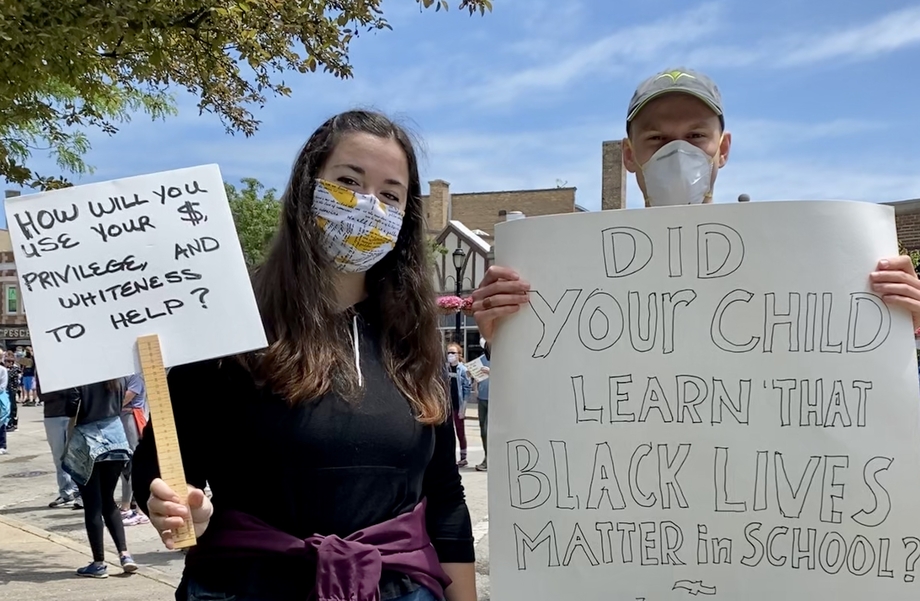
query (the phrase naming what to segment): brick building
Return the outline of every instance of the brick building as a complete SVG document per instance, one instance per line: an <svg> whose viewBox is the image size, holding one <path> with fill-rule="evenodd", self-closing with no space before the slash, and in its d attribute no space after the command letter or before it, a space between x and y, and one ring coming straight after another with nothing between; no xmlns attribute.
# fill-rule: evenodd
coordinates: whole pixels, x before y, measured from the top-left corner
<svg viewBox="0 0 920 601"><path fill-rule="evenodd" d="M503 221L508 213L518 211L529 217L577 212L586 210L575 203L576 187L561 187L545 189L463 193L452 193L448 182L439 179L429 182L430 194L423 197L430 236L437 236L453 221L458 221L474 232L481 233L490 238L494 235L494 226ZM602 210L625 208L626 172L623 166L621 141L602 142L601 162L602 182Z"/></svg>
<svg viewBox="0 0 920 601"><path fill-rule="evenodd" d="M883 203L894 208L895 212L898 236L900 242L909 250L920 250L920 199L907 200Z"/></svg>
<svg viewBox="0 0 920 601"><path fill-rule="evenodd" d="M450 192L449 183L443 180L434 180L429 182L430 194L423 197L429 234L435 236L444 230L451 221L458 221L471 230L484 232L490 237L494 236L494 229L496 224L505 220L507 213L515 211L523 212L528 217L576 212L578 210L575 201L575 187L565 187L546 189L464 193L454 194Z"/></svg>

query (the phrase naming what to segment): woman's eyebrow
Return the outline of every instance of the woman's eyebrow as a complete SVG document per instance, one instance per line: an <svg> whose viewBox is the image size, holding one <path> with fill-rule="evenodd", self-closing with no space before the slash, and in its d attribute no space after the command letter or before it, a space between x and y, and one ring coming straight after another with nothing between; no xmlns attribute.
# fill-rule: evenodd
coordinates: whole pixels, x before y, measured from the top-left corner
<svg viewBox="0 0 920 601"><path fill-rule="evenodd" d="M351 164L339 164L334 167L343 167L351 170L355 172L360 175L366 175L366 170L359 166ZM384 183L401 187L407 189L407 185L397 180L393 179L386 179Z"/></svg>

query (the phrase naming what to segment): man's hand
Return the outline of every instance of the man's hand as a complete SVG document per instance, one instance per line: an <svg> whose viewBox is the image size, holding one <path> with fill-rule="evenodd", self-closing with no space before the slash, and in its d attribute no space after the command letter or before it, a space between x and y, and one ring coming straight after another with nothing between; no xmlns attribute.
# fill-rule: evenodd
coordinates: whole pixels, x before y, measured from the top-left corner
<svg viewBox="0 0 920 601"><path fill-rule="evenodd" d="M522 305L529 302L530 284L520 278L518 274L512 270L504 267L492 266L487 271L478 289L472 293L473 303L473 315L481 335L490 344L495 330L497 320L517 312Z"/></svg>

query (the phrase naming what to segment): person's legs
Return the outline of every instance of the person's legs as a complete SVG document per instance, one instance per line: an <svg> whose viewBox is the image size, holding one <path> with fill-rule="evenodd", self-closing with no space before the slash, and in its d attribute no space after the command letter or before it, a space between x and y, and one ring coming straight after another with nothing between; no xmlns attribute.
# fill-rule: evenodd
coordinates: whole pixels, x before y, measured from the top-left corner
<svg viewBox="0 0 920 601"><path fill-rule="evenodd" d="M64 501L69 501L77 494L77 488L72 479L62 468L62 459L66 446L68 425L70 418L66 417L51 417L43 419L46 433L46 439L49 445L56 471L59 498ZM53 506L57 506L64 503L58 503Z"/></svg>
<svg viewBox="0 0 920 601"><path fill-rule="evenodd" d="M0 425L0 454L7 454L7 444L6 429L6 425Z"/></svg>
<svg viewBox="0 0 920 601"><path fill-rule="evenodd" d="M108 530L114 541L117 550L122 554L127 551L124 528L118 506L114 500L115 491L126 463L119 461L102 461L95 464L94 474L98 473L102 498L101 514Z"/></svg>
<svg viewBox="0 0 920 601"><path fill-rule="evenodd" d="M94 563L102 564L105 558L104 551L104 529L103 506L103 495L101 485L101 476L99 468L100 464L96 464L88 481L85 486L79 486L79 491L83 500L85 525L93 556Z"/></svg>
<svg viewBox="0 0 920 601"><path fill-rule="evenodd" d="M467 466L467 442L465 432L464 418L460 412L455 412L453 416L456 434L459 442L460 452L460 460L458 464L462 467Z"/></svg>
<svg viewBox="0 0 920 601"><path fill-rule="evenodd" d="M24 405L28 406L32 405L32 401L30 389L31 376L23 376L21 388L23 393L23 397Z"/></svg>
<svg viewBox="0 0 920 601"><path fill-rule="evenodd" d="M483 462L477 466L477 470L484 471L487 469L488 445L488 409L489 401L485 399L478 399L478 416L480 429L480 433L485 456Z"/></svg>
<svg viewBox="0 0 920 601"><path fill-rule="evenodd" d="M125 468L125 462L119 461L104 461L96 464L95 469L99 472L100 476L103 499L102 514L107 528L119 553L120 564L126 573L130 573L136 571L138 567L128 552L127 547L124 526L119 509L114 497L118 482Z"/></svg>
<svg viewBox="0 0 920 601"><path fill-rule="evenodd" d="M15 397L15 394L8 394L10 402L10 416L8 424L8 431L15 431L18 427L18 404Z"/></svg>
<svg viewBox="0 0 920 601"><path fill-rule="evenodd" d="M131 479L131 462L129 461L126 465L121 475L121 510L125 512L130 511L133 494ZM136 449L139 441L139 436L137 428L137 421L132 413L121 414L121 420L123 424L129 446L132 452Z"/></svg>

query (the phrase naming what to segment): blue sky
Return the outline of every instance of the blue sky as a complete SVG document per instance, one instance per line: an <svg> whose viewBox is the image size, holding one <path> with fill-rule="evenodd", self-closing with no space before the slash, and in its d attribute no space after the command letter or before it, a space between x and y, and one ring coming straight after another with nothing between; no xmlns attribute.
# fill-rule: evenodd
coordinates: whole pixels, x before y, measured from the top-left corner
<svg viewBox="0 0 920 601"><path fill-rule="evenodd" d="M219 163L228 182L254 176L271 187L284 188L295 153L317 125L330 115L355 106L381 109L405 121L423 141L422 180L446 179L454 192L466 192L555 187L559 181L578 188L576 202L590 209L600 208L601 142L623 137L625 108L636 85L645 77L669 66L689 66L713 76L723 92L728 128L735 138L730 161L717 180L716 201L734 201L741 192L755 199L846 199L886 201L920 197L920 83L915 66L920 58L920 7L907 1L787 0L688 3L675 0L493 0L494 11L482 18L452 9L449 13L420 12L412 0L390 0L382 6L395 30L363 35L351 47L355 78L343 82L323 73L285 76L294 93L290 98L273 98L257 116L264 122L256 137L227 136L215 115L198 115L192 99L180 96L180 115L163 123L138 117L113 138L94 133L89 158L97 171L79 182L96 181L212 162ZM55 170L48 158L37 156L33 164L42 174ZM641 206L641 196L631 178L627 205Z"/></svg>

